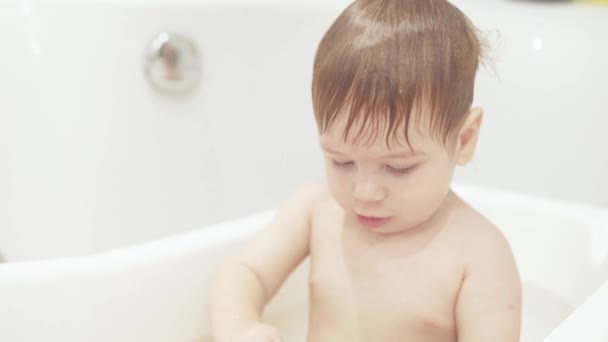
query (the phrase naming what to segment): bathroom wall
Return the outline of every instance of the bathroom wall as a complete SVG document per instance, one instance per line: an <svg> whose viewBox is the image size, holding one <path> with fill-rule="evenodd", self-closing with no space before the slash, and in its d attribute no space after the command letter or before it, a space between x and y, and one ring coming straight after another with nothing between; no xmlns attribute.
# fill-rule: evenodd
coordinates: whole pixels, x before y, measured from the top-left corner
<svg viewBox="0 0 608 342"><path fill-rule="evenodd" d="M484 2L461 0L456 2L478 26L492 37L495 74L482 70L478 78L476 104L487 109L476 162L458 174L457 180L563 199L569 201L580 201L608 208L608 154L605 150L608 144L605 128L608 124L608 104L606 100L608 73L608 46L605 34L608 30L608 6L556 2L510 1L493 0Z"/></svg>
<svg viewBox="0 0 608 342"><path fill-rule="evenodd" d="M301 182L323 175L310 101L310 80L313 55L319 39L347 1L196 1L192 0L143 2L138 0L36 1L7 0L0 3L0 54L0 169L0 249L9 260L93 253L196 228L277 205ZM480 71L475 102L486 110L476 161L457 172L455 181L608 207L608 153L606 88L608 51L605 34L608 30L608 7L561 3L491 0L458 0L454 1L492 38L495 73ZM181 96L168 96L151 88L143 74L144 51L155 34L166 29L189 35L200 48L203 76L197 90Z"/></svg>

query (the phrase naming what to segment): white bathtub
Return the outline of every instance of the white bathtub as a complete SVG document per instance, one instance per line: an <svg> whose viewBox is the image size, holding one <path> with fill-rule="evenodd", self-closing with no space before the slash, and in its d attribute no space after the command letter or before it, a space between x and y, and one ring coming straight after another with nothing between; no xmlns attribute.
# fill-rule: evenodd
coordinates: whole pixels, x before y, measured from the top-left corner
<svg viewBox="0 0 608 342"><path fill-rule="evenodd" d="M53 341L62 342L100 341L129 342L137 341L158 342L206 341L209 330L206 314L207 290L209 279L218 263L271 219L273 211L266 211L239 219L136 246L91 256L33 262L11 263L0 266L0 340L15 342ZM608 327L605 323L608 309L608 211L503 192L460 186L455 190L502 228L513 248L524 284L523 342L540 342L553 332L546 342L599 342L608 340ZM307 316L307 265L306 261L288 281L266 311L265 319L279 326L287 341L304 341Z"/></svg>
<svg viewBox="0 0 608 342"><path fill-rule="evenodd" d="M298 184L323 175L309 91L314 48L330 23L349 0L153 0L3 0L0 6L0 253L9 263L0 265L0 341L189 341L205 335L204 294L210 271L235 243L263 225L272 211ZM553 331L549 341L599 341L606 333L596 319L606 316L608 285L600 286L606 279L606 218L601 208L608 208L608 154L596 151L598 146L608 146L605 83L608 78L608 6L498 0L454 0L483 29L501 32L494 51L496 76L484 71L479 74L475 103L487 109L478 154L473 165L457 172L456 182L475 185L460 190L494 219L512 241L526 285L526 342L535 341ZM187 94L167 95L150 88L143 72L143 55L151 39L163 29L189 36L201 51L202 79L197 88ZM282 294L273 312L305 313L303 271ZM285 324L304 328L303 321L290 314Z"/></svg>

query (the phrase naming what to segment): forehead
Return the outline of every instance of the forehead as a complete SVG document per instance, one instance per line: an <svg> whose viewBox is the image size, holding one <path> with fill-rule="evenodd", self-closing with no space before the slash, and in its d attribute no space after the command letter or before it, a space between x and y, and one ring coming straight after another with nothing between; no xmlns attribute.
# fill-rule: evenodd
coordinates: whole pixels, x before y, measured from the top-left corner
<svg viewBox="0 0 608 342"><path fill-rule="evenodd" d="M394 133L389 136L386 123L370 124L369 122L364 125L360 120L355 120L347 133L347 115L340 115L335 120L319 137L322 146L336 149L339 148L349 148L381 153L400 152L421 152L432 147L435 143L431 136L428 124L423 115L419 119L417 115L411 117L406 136L405 125L395 128Z"/></svg>

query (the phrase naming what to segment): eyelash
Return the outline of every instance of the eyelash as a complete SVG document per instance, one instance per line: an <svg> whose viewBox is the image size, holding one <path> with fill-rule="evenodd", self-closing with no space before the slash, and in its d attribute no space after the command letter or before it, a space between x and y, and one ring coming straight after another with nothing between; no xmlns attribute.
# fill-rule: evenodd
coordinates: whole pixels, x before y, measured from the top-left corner
<svg viewBox="0 0 608 342"><path fill-rule="evenodd" d="M391 165L386 165L385 168L390 172L398 175L402 175L410 173L416 168L416 165L404 168L396 168L389 166Z"/></svg>
<svg viewBox="0 0 608 342"><path fill-rule="evenodd" d="M332 160L334 166L342 168L346 168L351 166L355 163L351 161L347 162L339 162L335 160Z"/></svg>
<svg viewBox="0 0 608 342"><path fill-rule="evenodd" d="M404 168L396 168L389 165L385 165L385 169L386 169L391 173L395 174L396 175L402 175L407 174L411 172L417 167L416 165ZM346 162L339 162L335 160L332 160L334 166L341 168L349 168L353 166L354 162L350 161Z"/></svg>

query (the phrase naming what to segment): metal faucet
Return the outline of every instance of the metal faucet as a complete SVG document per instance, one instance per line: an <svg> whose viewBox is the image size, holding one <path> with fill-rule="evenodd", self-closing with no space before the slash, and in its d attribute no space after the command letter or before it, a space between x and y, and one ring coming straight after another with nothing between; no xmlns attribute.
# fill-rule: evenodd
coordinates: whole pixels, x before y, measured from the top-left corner
<svg viewBox="0 0 608 342"><path fill-rule="evenodd" d="M179 34L163 31L156 35L150 43L146 53L145 68L145 73L149 82L155 87L160 90L168 92L185 92L191 90L198 84L200 77L200 59L198 50L192 40L185 36Z"/></svg>

